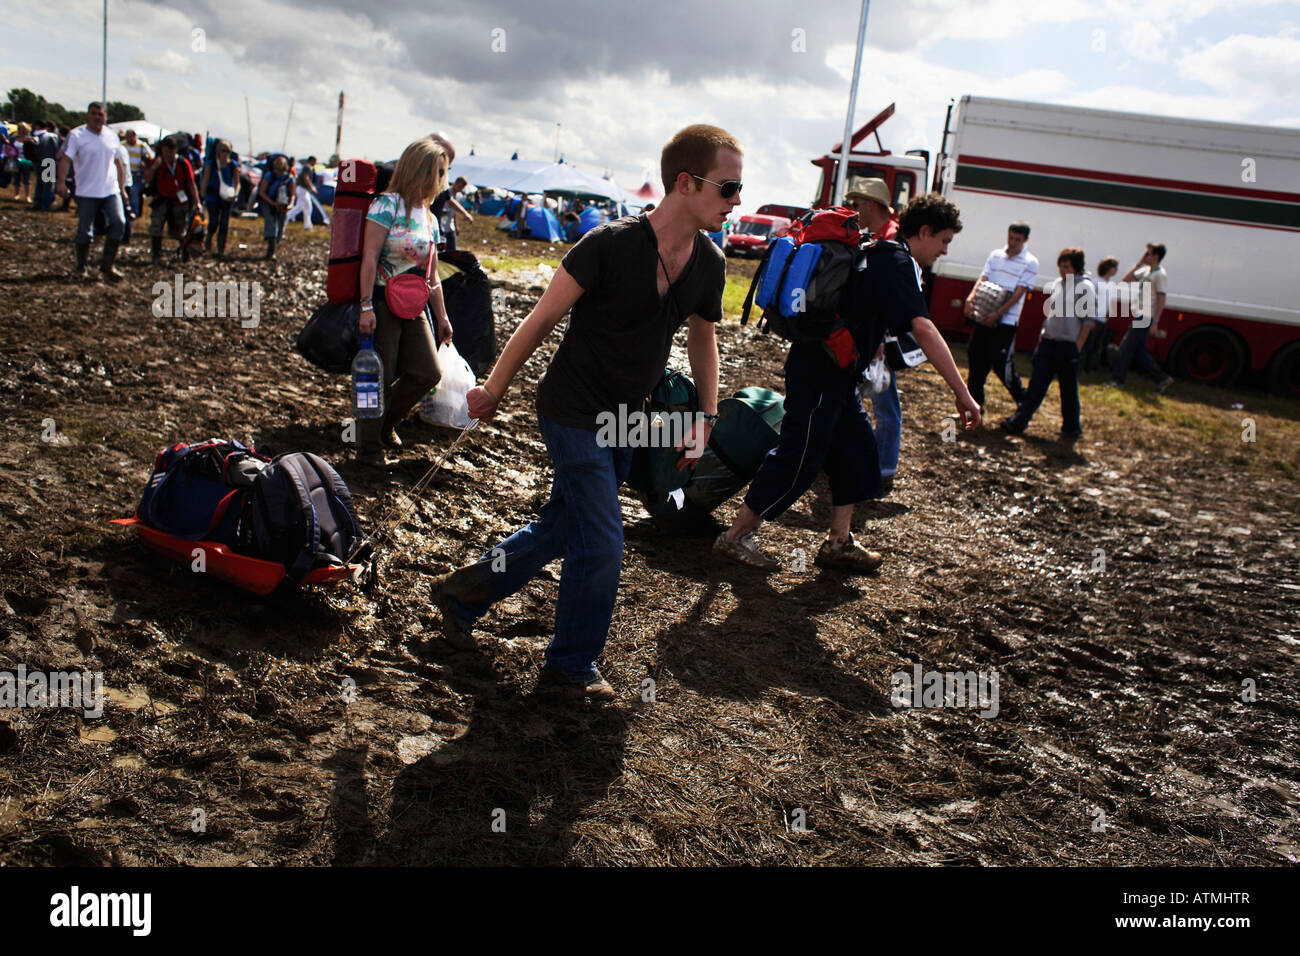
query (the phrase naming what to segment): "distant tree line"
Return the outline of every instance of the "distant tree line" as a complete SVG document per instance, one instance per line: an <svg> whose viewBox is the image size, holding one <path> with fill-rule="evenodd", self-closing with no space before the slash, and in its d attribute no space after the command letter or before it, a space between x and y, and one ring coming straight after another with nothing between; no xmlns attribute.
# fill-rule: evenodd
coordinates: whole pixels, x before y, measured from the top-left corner
<svg viewBox="0 0 1300 956"><path fill-rule="evenodd" d="M36 120L49 120L60 126L74 127L85 122L85 105L70 110L60 104L47 101L44 97L24 87L8 90L8 100L0 105L0 115L11 122L32 122ZM113 123L146 119L144 112L134 105L115 101L106 104L108 123Z"/></svg>

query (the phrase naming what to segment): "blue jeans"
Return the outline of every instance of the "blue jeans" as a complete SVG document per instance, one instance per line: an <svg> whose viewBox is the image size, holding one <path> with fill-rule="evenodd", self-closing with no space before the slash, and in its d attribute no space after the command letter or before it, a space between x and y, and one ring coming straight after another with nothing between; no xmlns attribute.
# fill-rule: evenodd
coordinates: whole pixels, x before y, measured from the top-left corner
<svg viewBox="0 0 1300 956"><path fill-rule="evenodd" d="M231 203L216 196L207 196L204 200L208 213L207 237L217 239L219 249L223 248L226 241L231 211ZM211 245L210 240L207 245Z"/></svg>
<svg viewBox="0 0 1300 956"><path fill-rule="evenodd" d="M901 408L896 385L896 373L891 371L890 384L887 390L871 397L875 421L874 434L878 450L881 475L887 477L895 475L898 467L901 437Z"/></svg>
<svg viewBox="0 0 1300 956"><path fill-rule="evenodd" d="M117 241L122 239L125 226L124 210L120 192L105 197L76 196L78 221L74 242L80 245L88 245L92 240L94 222L101 208L105 213L108 223L107 237Z"/></svg>
<svg viewBox="0 0 1300 956"><path fill-rule="evenodd" d="M129 188L130 202L130 206L132 213L135 218L140 218L142 210L143 190L144 185L143 178L143 170L137 172L133 171L133 178L131 186Z"/></svg>
<svg viewBox="0 0 1300 956"><path fill-rule="evenodd" d="M42 211L48 211L52 208L55 197L55 183L46 181L38 174L33 197L35 206Z"/></svg>
<svg viewBox="0 0 1300 956"><path fill-rule="evenodd" d="M494 603L522 589L546 565L557 558L563 558L553 638L546 652L547 664L571 681L590 680L596 673L594 663L604 647L612 619L620 578L623 547L623 524L618 489L629 475L633 449L598 446L596 431L563 426L539 415L539 426L555 469L550 499L534 521L482 555L478 561L453 573L444 589L466 621L477 619Z"/></svg>
<svg viewBox="0 0 1300 956"><path fill-rule="evenodd" d="M1141 328L1130 327L1120 344L1112 372L1112 380L1121 385L1125 384L1130 365L1134 365L1157 382L1164 380L1164 374L1148 351L1147 346L1150 330L1149 326Z"/></svg>
<svg viewBox="0 0 1300 956"><path fill-rule="evenodd" d="M264 226L263 239L274 239L278 241L283 238L287 216L287 211L280 211L267 206L263 206Z"/></svg>

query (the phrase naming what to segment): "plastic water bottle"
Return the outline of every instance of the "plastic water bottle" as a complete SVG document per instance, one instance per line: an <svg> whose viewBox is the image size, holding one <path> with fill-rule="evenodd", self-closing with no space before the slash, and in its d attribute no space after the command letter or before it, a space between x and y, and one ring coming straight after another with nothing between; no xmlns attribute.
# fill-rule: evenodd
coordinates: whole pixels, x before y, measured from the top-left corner
<svg viewBox="0 0 1300 956"><path fill-rule="evenodd" d="M361 347L354 359L352 365L353 399L353 412L356 419L382 418L385 412L382 382L383 378L383 367L381 358L373 348L373 335L363 335Z"/></svg>

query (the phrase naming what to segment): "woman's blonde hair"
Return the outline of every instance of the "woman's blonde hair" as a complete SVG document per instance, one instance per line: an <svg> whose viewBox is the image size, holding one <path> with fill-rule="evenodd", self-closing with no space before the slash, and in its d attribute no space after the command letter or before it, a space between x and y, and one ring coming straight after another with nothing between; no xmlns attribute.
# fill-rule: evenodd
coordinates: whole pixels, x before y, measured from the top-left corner
<svg viewBox="0 0 1300 956"><path fill-rule="evenodd" d="M233 149L232 145L229 141L222 139L217 139L214 144L213 149L213 154L214 162L223 150L228 154L233 154Z"/></svg>
<svg viewBox="0 0 1300 956"><path fill-rule="evenodd" d="M403 152L392 175L387 191L398 195L405 204L408 218L413 210L428 206L446 186L447 166L446 152L442 146L427 136L411 143Z"/></svg>
<svg viewBox="0 0 1300 956"><path fill-rule="evenodd" d="M277 173L287 171L288 167L288 159L282 155L275 158L272 164L273 171Z"/></svg>

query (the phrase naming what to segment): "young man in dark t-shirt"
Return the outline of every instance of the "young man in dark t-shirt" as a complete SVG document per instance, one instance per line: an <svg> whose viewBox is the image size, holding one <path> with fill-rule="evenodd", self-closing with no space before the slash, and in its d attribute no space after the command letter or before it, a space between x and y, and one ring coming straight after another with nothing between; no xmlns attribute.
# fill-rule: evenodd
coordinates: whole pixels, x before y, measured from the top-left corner
<svg viewBox="0 0 1300 956"><path fill-rule="evenodd" d="M687 349L702 409L678 447L698 457L708 441L717 407L718 357L714 325L721 317L726 259L700 230L717 231L739 202L742 152L734 137L717 127L698 125L681 130L662 151L661 170L666 197L652 215L619 219L592 230L568 253L540 301L511 338L485 382L468 393L469 413L482 421L492 418L517 372L566 313L573 313L567 330L536 392L539 427L555 467L551 496L536 520L487 552L475 563L433 580L430 595L441 611L444 635L456 648L474 648L473 623L494 603L524 587L549 561L563 557L553 639L547 650L543 679L603 701L615 695L594 664L606 640L618 591L624 533L618 491L628 474L634 449L613 444L601 422L612 415L623 420L644 411L648 396L663 374L676 330L687 324Z"/></svg>
<svg viewBox="0 0 1300 956"><path fill-rule="evenodd" d="M862 572L873 571L883 560L880 554L861 548L850 532L855 503L882 496L882 478L873 432L856 387L864 362L876 353L887 331L900 335L909 331L953 391L958 410L967 428L979 427L981 415L941 335L931 321L921 289L921 270L936 261L961 227L957 205L934 193L913 198L899 216L898 242L884 245L860 259L845 294L843 316L860 360L848 368L841 368L821 343L792 343L786 365L786 398L779 445L764 460L730 529L718 537L714 549L726 558L771 571L780 565L761 551L751 535L762 521L776 518L798 500L823 469L828 475L832 500L832 522L816 559L818 565Z"/></svg>

